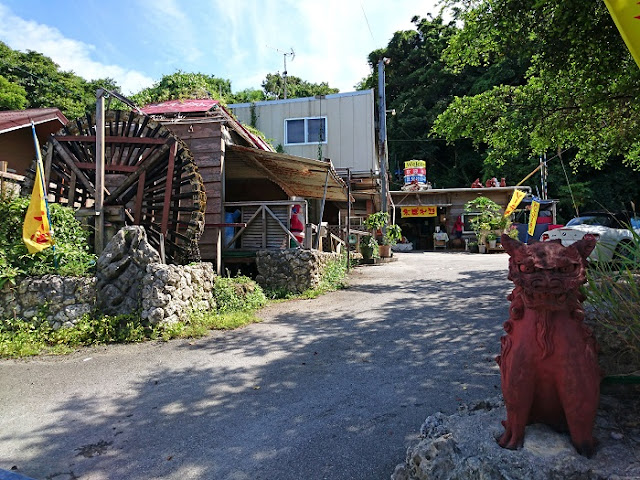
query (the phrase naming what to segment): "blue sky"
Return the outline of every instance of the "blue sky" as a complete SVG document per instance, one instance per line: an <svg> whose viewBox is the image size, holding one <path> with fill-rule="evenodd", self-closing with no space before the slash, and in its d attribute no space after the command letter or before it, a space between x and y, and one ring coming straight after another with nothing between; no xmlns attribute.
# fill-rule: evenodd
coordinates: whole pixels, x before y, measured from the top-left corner
<svg viewBox="0 0 640 480"><path fill-rule="evenodd" d="M248 88L259 88L267 73L283 72L283 52L295 51L295 58L287 57L287 73L314 83L325 81L342 92L353 91L356 84L371 71L366 58L371 51L386 46L395 31L412 29L411 18L415 15L425 17L438 12L437 0L113 0L109 1L83 0L0 0L0 40L18 51L35 50L50 57L65 70L71 70L86 79L113 77L127 94L134 93L176 71L199 72L231 80L233 92Z"/></svg>

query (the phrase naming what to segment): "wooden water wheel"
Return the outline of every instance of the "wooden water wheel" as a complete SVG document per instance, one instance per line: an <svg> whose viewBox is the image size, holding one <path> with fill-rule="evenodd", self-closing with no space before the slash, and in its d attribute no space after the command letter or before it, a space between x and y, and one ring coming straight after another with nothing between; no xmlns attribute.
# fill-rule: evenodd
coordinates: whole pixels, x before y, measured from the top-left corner
<svg viewBox="0 0 640 480"><path fill-rule="evenodd" d="M182 263L198 257L197 242L203 230L206 196L203 182L187 146L164 127L147 116L120 111L110 111L105 113L105 149L104 212L116 232L121 225L143 225L150 241L158 250L162 241L167 262ZM51 136L43 150L45 173L49 186L49 193L57 203L73 207L80 214L91 216L95 197L96 167L96 127L94 117L88 116L68 123L60 132Z"/></svg>

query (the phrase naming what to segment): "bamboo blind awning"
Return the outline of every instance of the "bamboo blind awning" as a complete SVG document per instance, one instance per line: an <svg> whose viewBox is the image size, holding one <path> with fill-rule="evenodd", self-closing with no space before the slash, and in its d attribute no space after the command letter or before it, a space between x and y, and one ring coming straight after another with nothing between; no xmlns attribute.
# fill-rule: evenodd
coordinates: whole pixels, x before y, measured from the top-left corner
<svg viewBox="0 0 640 480"><path fill-rule="evenodd" d="M328 177L326 199L331 201L348 202L347 186L334 169L330 161L322 161L280 153L272 152L236 145L227 145L226 150L226 179L267 178L279 185L289 196L296 196L306 198L323 198L325 183Z"/></svg>

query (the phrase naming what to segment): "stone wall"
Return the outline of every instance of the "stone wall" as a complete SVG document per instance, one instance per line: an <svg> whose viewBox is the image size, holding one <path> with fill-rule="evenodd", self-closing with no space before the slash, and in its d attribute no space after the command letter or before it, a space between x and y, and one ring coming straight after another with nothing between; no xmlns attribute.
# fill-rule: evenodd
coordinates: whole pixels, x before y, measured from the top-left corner
<svg viewBox="0 0 640 480"><path fill-rule="evenodd" d="M159 264L149 264L146 268L146 274L142 280L142 309L141 318L153 324L161 323L173 323L186 319L190 311L215 309L216 305L213 293L214 277L213 265L209 263L202 263L194 265L182 266Z"/></svg>
<svg viewBox="0 0 640 480"><path fill-rule="evenodd" d="M142 319L154 323L170 323L186 319L190 311L216 309L213 293L214 277L213 264L205 263L186 266L167 265L160 263L160 255L148 242L144 228L136 226L123 228L111 239L98 260L96 277L64 277L53 275L38 277L28 277L18 282L16 286L5 285L0 291L0 318L45 319L55 328L74 325L84 314L96 311L109 315L134 314L140 312Z"/></svg>
<svg viewBox="0 0 640 480"><path fill-rule="evenodd" d="M213 290L215 276L211 262L185 266L167 265L157 262L159 255L148 243L144 230L140 227L124 227L110 242L97 262L98 270L96 277L63 277L52 275L22 279L16 286L5 285L0 291L0 318L20 318L31 321L34 317L44 318L55 328L74 325L82 316L95 310L107 315L130 314L140 312L142 319L154 324L175 322L186 319L189 312L195 310L208 310L216 308ZM282 288L294 293L299 293L318 286L329 261L343 259L339 254L297 249L258 252L256 261L259 274L255 280L264 288L277 289Z"/></svg>
<svg viewBox="0 0 640 480"><path fill-rule="evenodd" d="M326 253L313 250L293 249L286 250L265 250L257 252L256 261L258 272L256 280L263 288L278 289L282 288L294 293L300 293L308 289L317 287L320 282L323 273L329 261L343 258L340 254Z"/></svg>
<svg viewBox="0 0 640 480"><path fill-rule="evenodd" d="M55 275L46 275L42 277L28 277L21 280L14 286L7 283L0 291L0 318L20 318L26 320L30 320L36 317L45 319L55 328L74 325L83 315L92 312L96 305L96 279L92 277L63 277Z"/></svg>

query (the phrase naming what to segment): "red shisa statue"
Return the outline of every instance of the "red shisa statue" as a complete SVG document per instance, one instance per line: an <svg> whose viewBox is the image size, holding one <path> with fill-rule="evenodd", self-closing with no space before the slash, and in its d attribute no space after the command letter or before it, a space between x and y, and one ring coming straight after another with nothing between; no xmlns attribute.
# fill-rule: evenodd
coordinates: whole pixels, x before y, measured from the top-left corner
<svg viewBox="0 0 640 480"><path fill-rule="evenodd" d="M504 448L515 449L523 447L526 424L543 423L561 431L569 431L572 443L579 454L592 457L596 445L592 433L598 404L601 375L597 359L597 345L590 329L583 324L584 312L581 303L584 299L578 288L586 281L585 271L586 259L596 245L596 239L591 234L566 248L558 241L542 242L526 245L503 234L501 238L502 245L510 256L508 278L514 282L515 288L508 297L511 302L509 319L503 324L506 334L501 339L501 355L495 358L500 366L502 389L508 419L502 423L506 430L497 442Z"/></svg>

